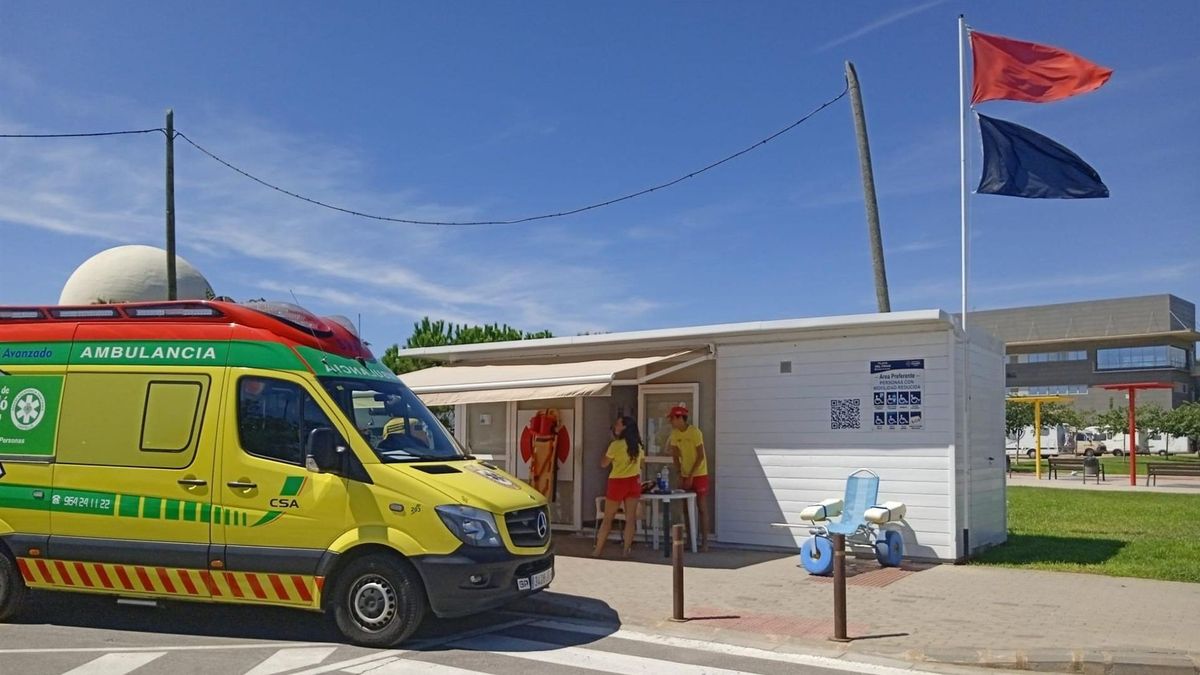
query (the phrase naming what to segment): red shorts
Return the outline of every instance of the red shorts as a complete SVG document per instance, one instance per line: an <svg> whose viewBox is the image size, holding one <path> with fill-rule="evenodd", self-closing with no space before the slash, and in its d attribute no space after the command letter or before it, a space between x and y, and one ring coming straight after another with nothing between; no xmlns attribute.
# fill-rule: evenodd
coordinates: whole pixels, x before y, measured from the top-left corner
<svg viewBox="0 0 1200 675"><path fill-rule="evenodd" d="M690 478L691 484L689 489L701 497L709 493L709 478L706 474L702 476L695 476Z"/></svg>
<svg viewBox="0 0 1200 675"><path fill-rule="evenodd" d="M621 502L627 499L637 499L642 495L640 478L637 475L628 477L612 479L607 480L606 499L610 501Z"/></svg>

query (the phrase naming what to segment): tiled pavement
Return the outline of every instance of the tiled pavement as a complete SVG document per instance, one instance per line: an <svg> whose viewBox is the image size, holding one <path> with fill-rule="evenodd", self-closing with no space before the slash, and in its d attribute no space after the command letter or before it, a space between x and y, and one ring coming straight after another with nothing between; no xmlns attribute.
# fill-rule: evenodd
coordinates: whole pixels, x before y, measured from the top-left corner
<svg viewBox="0 0 1200 675"><path fill-rule="evenodd" d="M640 549L632 559L585 557L590 542L583 538L559 537L556 579L550 591L528 601L540 611L653 628L661 632L768 648L787 649L789 645L908 659L1046 669L1098 667L1109 672L1200 672L1200 618L1200 584L1009 569L969 565L910 565L898 570L880 570L872 560L851 560L847 586L849 634L857 639L846 647L822 639L832 632L832 587L829 580L806 575L794 555L723 550L687 556L685 614L698 620L681 624L666 621L671 613L671 566L661 553ZM1140 665L1141 669L1122 671L1122 661Z"/></svg>

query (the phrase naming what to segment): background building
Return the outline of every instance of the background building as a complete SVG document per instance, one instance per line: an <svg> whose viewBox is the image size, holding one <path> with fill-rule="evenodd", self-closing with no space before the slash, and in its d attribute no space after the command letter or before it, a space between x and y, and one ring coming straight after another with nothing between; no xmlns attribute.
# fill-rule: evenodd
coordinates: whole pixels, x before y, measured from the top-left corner
<svg viewBox="0 0 1200 675"><path fill-rule="evenodd" d="M1138 403L1173 408L1185 402L1197 400L1200 371L1196 365L1196 345L1200 335L1196 330L1194 304L1172 295L1150 296L1069 303L976 312L970 315L971 324L1006 342L1006 386L1010 394L1065 394L1075 396L1073 406L1082 411L1098 411L1127 405L1124 393L1100 389L1098 385L1154 381L1174 384L1172 389L1143 391L1138 396Z"/></svg>

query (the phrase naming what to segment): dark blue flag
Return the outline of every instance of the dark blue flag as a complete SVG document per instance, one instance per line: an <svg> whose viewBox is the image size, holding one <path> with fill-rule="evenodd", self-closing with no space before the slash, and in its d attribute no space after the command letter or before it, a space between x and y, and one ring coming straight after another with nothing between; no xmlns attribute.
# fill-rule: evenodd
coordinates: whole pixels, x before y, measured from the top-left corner
<svg viewBox="0 0 1200 675"><path fill-rule="evenodd" d="M984 153L984 167L977 193L1030 198L1059 198L1068 199L1109 197L1109 191L1096 171L1073 152L1049 138L1016 124L978 114Z"/></svg>

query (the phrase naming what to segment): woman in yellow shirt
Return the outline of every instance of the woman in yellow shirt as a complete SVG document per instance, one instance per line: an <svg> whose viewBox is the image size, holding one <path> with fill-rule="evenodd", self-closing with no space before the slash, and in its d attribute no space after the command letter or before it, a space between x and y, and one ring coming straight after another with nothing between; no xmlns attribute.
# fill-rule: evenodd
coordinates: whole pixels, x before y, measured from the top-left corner
<svg viewBox="0 0 1200 675"><path fill-rule="evenodd" d="M618 509L623 507L626 516L623 537L624 555L629 556L636 529L638 504L641 494L640 471L645 455L635 420L630 416L621 416L613 423L612 432L615 439L609 446L600 464L601 468L612 466L606 489L605 510L597 541L591 556L599 558L611 531L613 520Z"/></svg>

